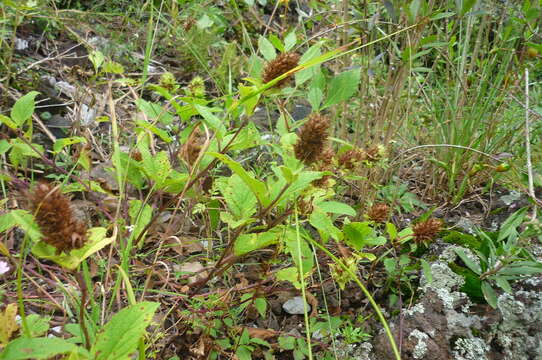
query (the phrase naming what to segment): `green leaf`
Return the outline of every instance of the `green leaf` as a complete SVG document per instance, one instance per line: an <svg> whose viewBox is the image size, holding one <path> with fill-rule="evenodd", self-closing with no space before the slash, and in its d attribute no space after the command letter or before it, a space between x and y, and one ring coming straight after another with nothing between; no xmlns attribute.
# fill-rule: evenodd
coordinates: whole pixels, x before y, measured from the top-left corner
<svg viewBox="0 0 542 360"><path fill-rule="evenodd" d="M460 0L459 3L460 5L461 3L461 10L460 12L462 17L464 15L471 10L474 5L476 4L477 0Z"/></svg>
<svg viewBox="0 0 542 360"><path fill-rule="evenodd" d="M327 213L331 213L343 215L354 216L356 215L356 211L350 206L344 203L339 202L335 201L327 201L319 203L316 205L322 210Z"/></svg>
<svg viewBox="0 0 542 360"><path fill-rule="evenodd" d="M319 231L320 235L324 241L327 241L329 236L338 241L340 237L340 230L334 226L333 222L329 216L324 212L318 209L314 210L309 217L309 223L313 226Z"/></svg>
<svg viewBox="0 0 542 360"><path fill-rule="evenodd" d="M278 343L280 348L284 350L293 350L295 346L295 337L291 336L280 336L278 339Z"/></svg>
<svg viewBox="0 0 542 360"><path fill-rule="evenodd" d="M98 332L96 340L91 349L91 358L97 360L111 360L126 359L135 352L139 343L139 339L144 335L146 327L151 323L153 316L160 303L152 302L142 302L137 304L126 307L113 316L111 320Z"/></svg>
<svg viewBox="0 0 542 360"><path fill-rule="evenodd" d="M287 268L283 268L276 272L276 279L279 281L287 281L293 284L295 288L299 289L301 288L301 284L299 280L299 272L297 268L295 267L289 267Z"/></svg>
<svg viewBox="0 0 542 360"><path fill-rule="evenodd" d="M238 347L236 351L236 355L239 360L252 360L251 352L251 348L245 345L242 345Z"/></svg>
<svg viewBox="0 0 542 360"><path fill-rule="evenodd" d="M397 230L394 224L389 222L387 222L386 225L386 231L388 234L390 241L394 241L397 237L398 235Z"/></svg>
<svg viewBox="0 0 542 360"><path fill-rule="evenodd" d="M262 36L260 36L258 42L259 50L266 60L269 61L273 60L276 56L276 52L275 48L271 42L269 40Z"/></svg>
<svg viewBox="0 0 542 360"><path fill-rule="evenodd" d="M42 316L35 314L29 314L26 319L28 328L29 328L31 337L38 337L44 335L49 329L49 322L52 318L49 316Z"/></svg>
<svg viewBox="0 0 542 360"><path fill-rule="evenodd" d="M345 236L345 240L358 251L367 246L377 246L384 245L387 240L383 237L377 235L374 229L370 226L370 222L352 222L343 226L343 231Z"/></svg>
<svg viewBox="0 0 542 360"><path fill-rule="evenodd" d="M145 227L150 221L152 217L152 208L149 204L144 204L143 201L136 199L129 201L129 211L130 221L131 225L134 225L131 236L132 239L137 239Z"/></svg>
<svg viewBox="0 0 542 360"><path fill-rule="evenodd" d="M295 46L297 42L297 38L294 30L293 30L287 34L284 40L284 45L285 51L289 51Z"/></svg>
<svg viewBox="0 0 542 360"><path fill-rule="evenodd" d="M49 338L45 337L41 338L30 338L20 337L10 342L5 348L0 355L0 360L12 360L35 359L49 359L58 355L72 353L78 351L78 347L75 345L61 338Z"/></svg>
<svg viewBox="0 0 542 360"><path fill-rule="evenodd" d="M297 267L302 269L302 273L306 276L311 273L314 265L314 258L312 250L308 244L301 236L302 235L297 236L297 232L292 228L287 228L284 234L284 243L288 252L290 253L293 260Z"/></svg>
<svg viewBox="0 0 542 360"><path fill-rule="evenodd" d="M359 68L347 71L346 71L338 75L331 80L328 91L328 97L322 108L323 109L336 104L342 101L346 101L356 93L360 80L360 69Z"/></svg>
<svg viewBox="0 0 542 360"><path fill-rule="evenodd" d="M281 228L275 228L267 232L259 233L243 234L238 237L235 242L234 247L234 253L237 257L248 253L268 246L277 243L279 238L283 231Z"/></svg>
<svg viewBox="0 0 542 360"><path fill-rule="evenodd" d="M204 122L214 131L216 132L218 138L221 139L224 135L226 133L226 129L223 121L213 114L210 108L200 105L194 103L194 106L200 115L204 118Z"/></svg>
<svg viewBox="0 0 542 360"><path fill-rule="evenodd" d="M313 65L315 66L308 67L304 69L299 71L295 74L295 78L296 86L299 86L308 80L315 75L320 71L320 65ZM310 47L301 57L299 63L302 64L306 63L321 56L321 44L318 43Z"/></svg>
<svg viewBox="0 0 542 360"><path fill-rule="evenodd" d="M33 215L28 212L24 210L12 210L6 214L0 215L0 233L14 226L18 226L34 241L38 241L41 237L40 229L36 223L35 223Z"/></svg>
<svg viewBox="0 0 542 360"><path fill-rule="evenodd" d="M432 283L433 279L433 278L430 265L429 264L426 260L422 259L420 259L421 264L423 273L428 282L428 283Z"/></svg>
<svg viewBox="0 0 542 360"><path fill-rule="evenodd" d="M66 138L58 139L57 139L54 144L53 149L55 153L59 153L64 147L78 143L87 143L87 142L86 138L78 136L75 136Z"/></svg>
<svg viewBox="0 0 542 360"><path fill-rule="evenodd" d="M88 59L90 60L93 65L95 72L97 72L104 62L105 58L102 52L95 50L88 55Z"/></svg>
<svg viewBox="0 0 542 360"><path fill-rule="evenodd" d="M230 217L225 217L224 221L234 228L243 224L250 219L252 215L256 212L257 200L254 194L245 182L241 179L239 175L235 174L228 178L220 178L217 182L217 188L219 189L225 200L231 213L231 219L237 222L235 226L226 220Z"/></svg>
<svg viewBox="0 0 542 360"><path fill-rule="evenodd" d="M321 103L323 99L323 92L320 88L313 86L311 86L307 94L307 99L309 102L311 106L313 111L318 111L320 107Z"/></svg>
<svg viewBox="0 0 542 360"><path fill-rule="evenodd" d="M19 126L8 117L4 115L0 114L0 124L4 124L10 128L13 129L17 129Z"/></svg>
<svg viewBox="0 0 542 360"><path fill-rule="evenodd" d="M497 296L494 290L488 282L484 281L481 284L481 288L485 299L490 306L495 309L497 306Z"/></svg>
<svg viewBox="0 0 542 360"><path fill-rule="evenodd" d="M275 48L281 52L284 52L285 50L281 40L274 34L271 33L269 36L269 40L273 45Z"/></svg>
<svg viewBox="0 0 542 360"><path fill-rule="evenodd" d="M479 275L481 275L482 271L479 264L478 264L473 261L464 253L463 249L455 248L457 249L454 249L457 254L469 269Z"/></svg>
<svg viewBox="0 0 542 360"><path fill-rule="evenodd" d="M31 117L34 112L35 106L35 97L40 93L36 91L31 91L16 101L14 105L11 110L10 116L13 121L20 127Z"/></svg>
<svg viewBox="0 0 542 360"><path fill-rule="evenodd" d="M96 227L88 230L87 235L88 239L86 244L82 248L73 250L68 254L64 254L56 255L56 251L55 248L41 241L34 245L32 249L32 252L35 256L53 261L65 268L69 270L73 270L77 268L82 261L114 241L116 237L116 232L109 238L106 237L107 229L102 227Z"/></svg>
<svg viewBox="0 0 542 360"><path fill-rule="evenodd" d="M262 318L266 318L265 317L267 309L267 302L265 298L256 298L254 302L254 305L258 312Z"/></svg>
<svg viewBox="0 0 542 360"><path fill-rule="evenodd" d="M152 103L140 98L136 100L136 104L138 107L149 119L157 121L165 125L171 124L173 121L173 116L168 112L164 108L158 104Z"/></svg>
<svg viewBox="0 0 542 360"><path fill-rule="evenodd" d="M265 183L259 180L255 179L253 175L245 170L239 163L231 159L229 156L222 154L214 152L208 152L208 154L217 158L224 163L235 173L236 173L251 190L259 201L262 206L267 206L271 203L267 196L267 191Z"/></svg>

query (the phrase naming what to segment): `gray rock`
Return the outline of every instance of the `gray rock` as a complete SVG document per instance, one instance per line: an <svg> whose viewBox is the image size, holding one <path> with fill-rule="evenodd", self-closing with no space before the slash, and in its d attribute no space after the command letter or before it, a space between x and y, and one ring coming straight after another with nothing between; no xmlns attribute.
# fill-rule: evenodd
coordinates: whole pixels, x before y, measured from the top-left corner
<svg viewBox="0 0 542 360"><path fill-rule="evenodd" d="M303 297L299 296L297 296L286 301L282 306L285 312L289 314L296 315L304 314L305 310L304 309L304 302ZM310 312L311 308L309 304L306 304L307 310L305 311Z"/></svg>

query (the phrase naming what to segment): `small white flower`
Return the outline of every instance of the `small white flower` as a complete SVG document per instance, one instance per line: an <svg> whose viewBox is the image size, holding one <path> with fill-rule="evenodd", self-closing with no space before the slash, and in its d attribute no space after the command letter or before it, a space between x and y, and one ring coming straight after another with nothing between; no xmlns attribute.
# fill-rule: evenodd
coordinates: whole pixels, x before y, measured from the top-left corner
<svg viewBox="0 0 542 360"><path fill-rule="evenodd" d="M10 270L10 268L7 262L3 261L0 261L0 275L2 275L6 273Z"/></svg>

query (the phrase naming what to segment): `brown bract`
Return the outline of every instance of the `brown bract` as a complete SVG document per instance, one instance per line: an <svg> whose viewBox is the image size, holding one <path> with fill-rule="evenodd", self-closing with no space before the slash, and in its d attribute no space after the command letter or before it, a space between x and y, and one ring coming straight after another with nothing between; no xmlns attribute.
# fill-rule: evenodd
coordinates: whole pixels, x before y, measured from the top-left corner
<svg viewBox="0 0 542 360"><path fill-rule="evenodd" d="M443 223L440 219L432 218L414 225L413 228L414 238L415 242L420 243L427 243L433 240L440 231L441 231Z"/></svg>
<svg viewBox="0 0 542 360"><path fill-rule="evenodd" d="M295 53L281 53L274 59L267 64L263 72L263 82L267 83L285 73L291 70L297 66L300 58L299 54ZM291 76L289 76L277 82L275 86L280 87L284 86L287 82Z"/></svg>
<svg viewBox="0 0 542 360"><path fill-rule="evenodd" d="M363 150L359 149L352 149L343 153L339 158L339 166L340 166L348 170L352 170L356 168L362 161L367 160L367 154Z"/></svg>
<svg viewBox="0 0 542 360"><path fill-rule="evenodd" d="M201 151L204 140L203 133L202 135L201 131L197 128L192 132L188 138L186 143L180 148L179 155L187 164L192 165L195 163Z"/></svg>
<svg viewBox="0 0 542 360"><path fill-rule="evenodd" d="M329 118L315 113L310 116L308 120L302 128L299 134L299 138L297 142L294 146L295 155L297 159L302 161L308 165L322 159L326 153L328 135L328 131L330 124Z"/></svg>
<svg viewBox="0 0 542 360"><path fill-rule="evenodd" d="M367 217L371 220L378 223L382 223L386 222L390 214L390 208L387 204L383 203L377 203L372 206L369 209L367 213Z"/></svg>
<svg viewBox="0 0 542 360"><path fill-rule="evenodd" d="M64 251L81 248L87 240L86 235L87 229L86 225L75 218L71 205L71 201L68 197L61 193L60 189L47 182L39 182L34 189L30 191L26 194L29 202L29 208L33 212L36 222L39 226L43 237L43 241L57 249L57 253Z"/></svg>

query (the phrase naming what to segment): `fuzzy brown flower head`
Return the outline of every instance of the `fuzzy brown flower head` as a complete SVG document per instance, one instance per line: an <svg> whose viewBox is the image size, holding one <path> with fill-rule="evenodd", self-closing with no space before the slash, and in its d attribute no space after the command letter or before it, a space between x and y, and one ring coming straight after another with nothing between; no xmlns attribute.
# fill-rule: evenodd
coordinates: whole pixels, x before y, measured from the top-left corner
<svg viewBox="0 0 542 360"><path fill-rule="evenodd" d="M415 224L413 227L414 238L415 242L419 244L424 243L426 244L432 241L441 230L443 224L440 219L431 218L425 221Z"/></svg>
<svg viewBox="0 0 542 360"><path fill-rule="evenodd" d="M322 170L331 170L332 165L335 154L334 150L330 147L328 145L322 152L322 154L319 160L320 160Z"/></svg>
<svg viewBox="0 0 542 360"><path fill-rule="evenodd" d="M384 146L380 145L376 146L374 146L368 149L367 148L366 155L368 160L371 161L375 162L383 158L384 157L386 152Z"/></svg>
<svg viewBox="0 0 542 360"><path fill-rule="evenodd" d="M352 149L343 153L339 158L339 165L344 168L348 170L352 170L356 168L362 161L367 160L367 154L363 150L357 149Z"/></svg>
<svg viewBox="0 0 542 360"><path fill-rule="evenodd" d="M263 72L263 82L267 83L281 75L291 70L297 66L299 61L300 56L296 53L291 52L289 53L281 53L274 59L267 64ZM289 76L284 79L280 80L275 86L279 87L283 87L287 83L291 76Z"/></svg>
<svg viewBox="0 0 542 360"><path fill-rule="evenodd" d="M308 165L320 160L325 155L326 145L328 137L328 131L330 124L329 118L315 113L310 116L308 120L301 129L297 143L294 146L295 155L297 159L302 161Z"/></svg>
<svg viewBox="0 0 542 360"><path fill-rule="evenodd" d="M87 230L86 225L75 218L71 203L69 198L61 193L60 189L46 182L39 182L34 189L26 193L29 204L29 208L33 212L36 222L39 226L42 233L44 242L56 248L58 253L80 248L84 245L87 239L86 234Z"/></svg>
<svg viewBox="0 0 542 360"><path fill-rule="evenodd" d="M180 149L179 154L181 158L189 164L192 165L196 162L202 148L203 142L204 144L204 139L203 135L198 128L193 130L186 142Z"/></svg>
<svg viewBox="0 0 542 360"><path fill-rule="evenodd" d="M383 223L387 221L389 217L390 213L390 208L387 204L383 203L377 203L372 206L368 209L367 215L368 219L373 221L377 223Z"/></svg>

